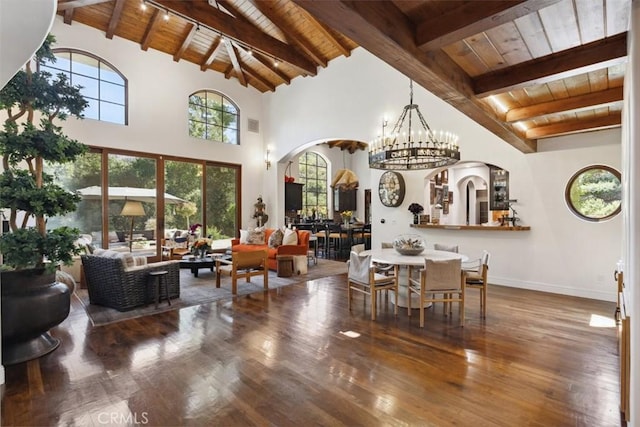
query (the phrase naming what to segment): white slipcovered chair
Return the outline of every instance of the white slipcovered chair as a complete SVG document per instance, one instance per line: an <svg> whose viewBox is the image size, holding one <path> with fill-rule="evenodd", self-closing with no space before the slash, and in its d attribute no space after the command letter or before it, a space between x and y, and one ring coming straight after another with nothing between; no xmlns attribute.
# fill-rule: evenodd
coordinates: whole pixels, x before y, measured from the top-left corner
<svg viewBox="0 0 640 427"><path fill-rule="evenodd" d="M371 319L376 320L378 292L385 290L393 290L395 299L394 314L397 315L398 297L398 287L397 274L387 276L376 272L376 267L372 264L371 255L361 256L357 253L351 250L348 266L348 307L350 311L353 291L358 292L370 297Z"/></svg>

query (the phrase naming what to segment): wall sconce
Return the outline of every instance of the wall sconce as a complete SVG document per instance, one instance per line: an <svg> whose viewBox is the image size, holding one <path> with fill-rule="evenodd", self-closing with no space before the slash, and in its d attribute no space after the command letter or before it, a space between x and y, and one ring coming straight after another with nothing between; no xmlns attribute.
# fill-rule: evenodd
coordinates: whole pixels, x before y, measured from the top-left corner
<svg viewBox="0 0 640 427"><path fill-rule="evenodd" d="M271 166L270 154L271 150L270 147L267 147L265 157L265 161L266 169L269 170Z"/></svg>

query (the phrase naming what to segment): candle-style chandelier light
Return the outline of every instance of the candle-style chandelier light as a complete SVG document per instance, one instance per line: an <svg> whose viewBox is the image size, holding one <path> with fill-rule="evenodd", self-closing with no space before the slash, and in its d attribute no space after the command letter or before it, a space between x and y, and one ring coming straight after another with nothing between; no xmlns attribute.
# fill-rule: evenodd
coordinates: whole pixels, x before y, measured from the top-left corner
<svg viewBox="0 0 640 427"><path fill-rule="evenodd" d="M450 132L434 131L428 125L419 109L418 105L413 104L413 83L410 79L410 102L404 108L390 134L386 135L384 131L387 123L383 121L382 135L369 144L369 166L374 169L401 170L429 169L452 165L460 160L460 154L458 144L458 136ZM414 109L418 117L421 127L416 133L412 129L412 117Z"/></svg>

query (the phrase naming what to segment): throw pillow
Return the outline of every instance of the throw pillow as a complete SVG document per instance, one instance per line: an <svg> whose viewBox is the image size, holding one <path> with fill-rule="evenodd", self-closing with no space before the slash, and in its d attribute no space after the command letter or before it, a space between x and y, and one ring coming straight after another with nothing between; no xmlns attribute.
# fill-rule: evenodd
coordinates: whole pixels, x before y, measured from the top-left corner
<svg viewBox="0 0 640 427"><path fill-rule="evenodd" d="M247 240L249 235L249 232L250 231L241 229L239 230L240 234L240 239L239 243L242 244L247 244Z"/></svg>
<svg viewBox="0 0 640 427"><path fill-rule="evenodd" d="M121 253L119 257L121 260L125 269L127 269L135 266L135 262L134 257L131 253Z"/></svg>
<svg viewBox="0 0 640 427"><path fill-rule="evenodd" d="M247 244L259 245L263 245L266 243L265 240L265 230L262 228L256 228L255 230L251 231L249 231L247 240Z"/></svg>
<svg viewBox="0 0 640 427"><path fill-rule="evenodd" d="M281 229L276 229L270 236L268 244L268 246L272 248L276 248L281 245L282 245L284 234Z"/></svg>
<svg viewBox="0 0 640 427"><path fill-rule="evenodd" d="M289 228L285 229L282 245L297 245L298 243L298 238L296 230L288 229Z"/></svg>

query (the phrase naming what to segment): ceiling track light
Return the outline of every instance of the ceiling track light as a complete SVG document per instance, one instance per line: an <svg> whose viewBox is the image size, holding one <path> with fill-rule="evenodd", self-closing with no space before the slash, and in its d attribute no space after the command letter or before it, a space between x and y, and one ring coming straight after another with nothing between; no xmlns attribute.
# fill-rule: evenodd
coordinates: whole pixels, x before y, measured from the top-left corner
<svg viewBox="0 0 640 427"><path fill-rule="evenodd" d="M215 34L217 33L220 37L222 42L226 44L229 42L234 44L244 49L249 56L254 56L253 48L238 40L231 37L227 36L216 29L206 25L189 16L188 16L172 11L172 13L186 21L196 25L196 31L200 31L201 28L209 30ZM159 10L164 12L163 18L165 22L169 21L170 17L169 9L165 8L158 4L153 0L141 0L141 9L146 11L147 5L149 5ZM272 59L274 68L279 68L280 61L274 56L264 51L258 50L258 52ZM219 6L216 0L208 0L210 5L219 9Z"/></svg>

